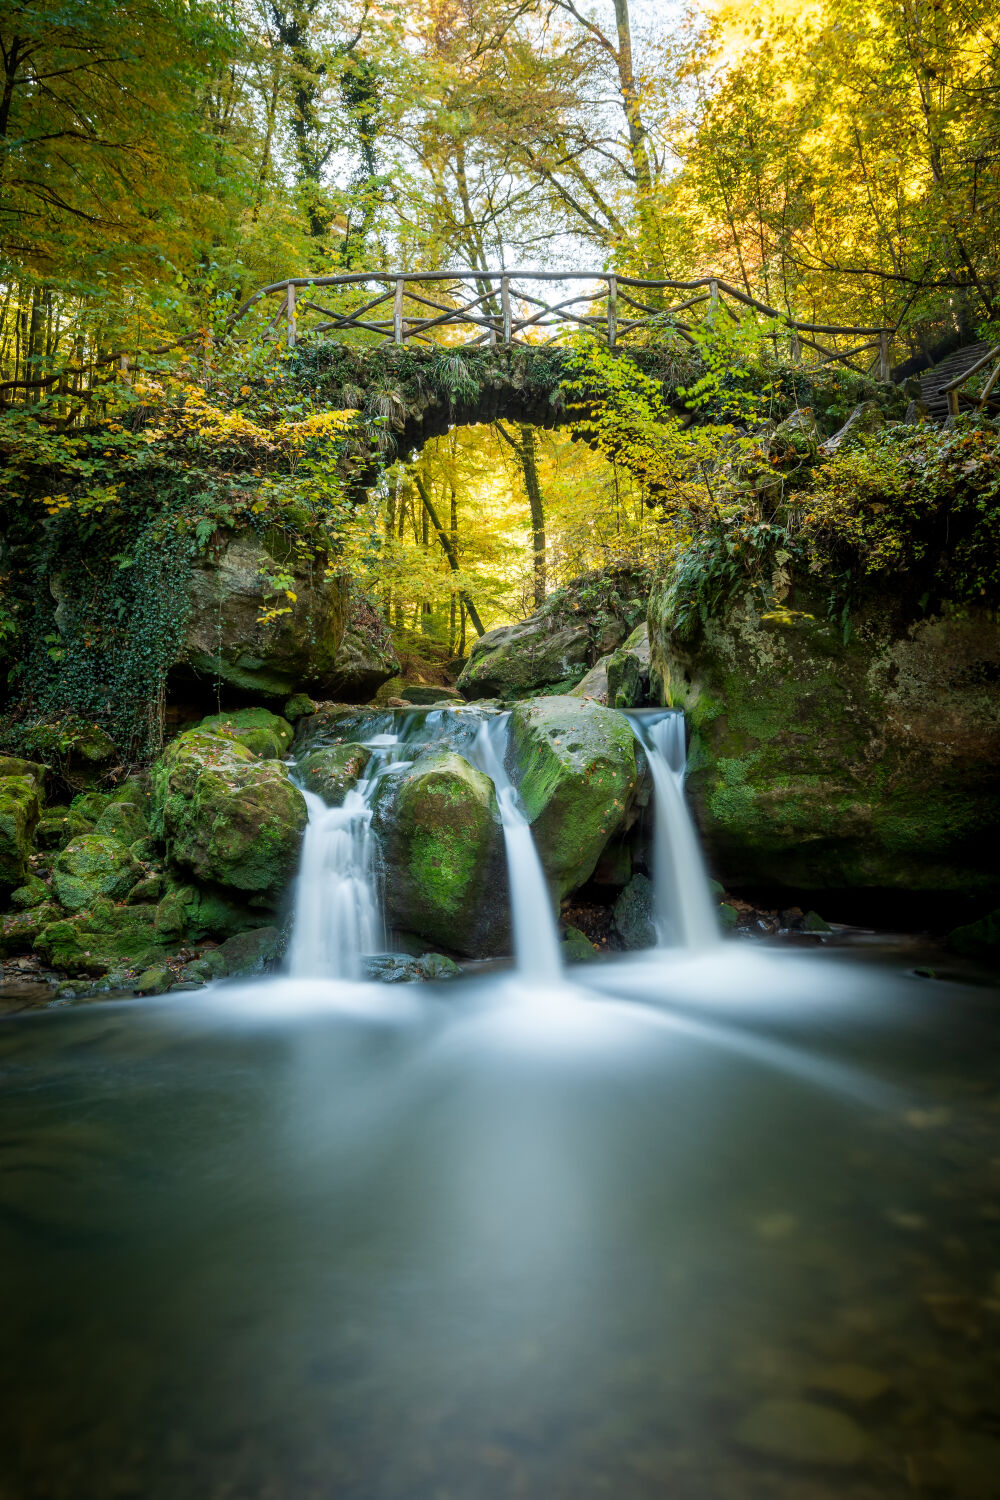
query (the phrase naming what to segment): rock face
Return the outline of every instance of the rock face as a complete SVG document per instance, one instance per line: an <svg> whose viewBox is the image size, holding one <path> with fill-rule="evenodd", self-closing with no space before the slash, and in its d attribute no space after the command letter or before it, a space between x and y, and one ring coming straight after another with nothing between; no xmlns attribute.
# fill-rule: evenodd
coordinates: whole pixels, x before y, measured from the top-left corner
<svg viewBox="0 0 1000 1500"><path fill-rule="evenodd" d="M397 675L402 670L382 615L362 596L352 599L349 617L337 654L334 668L329 680L327 695L331 700L362 705L371 699L381 685Z"/></svg>
<svg viewBox="0 0 1000 1500"><path fill-rule="evenodd" d="M628 818L638 781L634 739L627 723L616 713L593 702L568 696L548 696L517 704L511 712L507 769L519 791L546 874L559 898L580 886L590 877L607 842Z"/></svg>
<svg viewBox="0 0 1000 1500"><path fill-rule="evenodd" d="M249 532L225 532L211 554L194 573L190 587L190 612L186 636L178 663L213 681L218 679L242 691L268 699L284 700L301 689L329 695L345 625L346 591L343 580L317 564L305 572L287 552L284 540L274 539L270 550L260 538ZM272 591L269 580L281 574L291 574L294 602ZM263 622L258 618L276 604L290 611Z"/></svg>
<svg viewBox="0 0 1000 1500"><path fill-rule="evenodd" d="M571 691L570 696L592 699L603 706L608 703L608 669L612 656L612 652L601 657L589 670Z"/></svg>
<svg viewBox="0 0 1000 1500"><path fill-rule="evenodd" d="M319 795L329 807L341 807L348 792L355 788L370 759L371 751L363 745L346 743L313 750L300 758L297 764L297 778L304 788Z"/></svg>
<svg viewBox="0 0 1000 1500"><path fill-rule="evenodd" d="M33 763L3 756L0 760L0 897L21 886L27 873L33 834L41 813L43 770Z"/></svg>
<svg viewBox="0 0 1000 1500"><path fill-rule="evenodd" d="M715 872L728 888L871 889L970 894L983 908L1000 892L1000 869L996 857L1000 826L1000 627L986 609L948 609L916 620L885 598L870 601L852 614L850 639L829 619L823 598L798 599L798 607L816 617L796 616L788 623L764 619L748 597L735 602L724 619L707 619L682 639L673 626L665 587L653 591L649 616L654 691L660 702L685 709L692 732L687 786Z"/></svg>
<svg viewBox="0 0 1000 1500"><path fill-rule="evenodd" d="M276 760L262 761L234 737L219 735L199 727L182 734L168 746L152 770L151 828L165 842L170 862L193 873L197 879L272 898L284 890L295 869L307 815L304 799L289 777L286 767Z"/></svg>
<svg viewBox="0 0 1000 1500"><path fill-rule="evenodd" d="M495 792L491 780L456 752L441 750L420 757L408 774L385 779L376 800L372 825L380 844L387 924L467 956L509 952L510 931L504 849Z"/></svg>
<svg viewBox="0 0 1000 1500"><path fill-rule="evenodd" d="M544 617L533 616L523 622L487 632L473 646L467 663L457 681L457 689L468 699L511 697L534 690L561 684L570 687L588 662L591 647L589 630L585 622L560 625Z"/></svg>
<svg viewBox="0 0 1000 1500"><path fill-rule="evenodd" d="M111 837L94 833L72 840L58 856L53 867L53 885L60 904L71 913L92 907L97 897L105 897L113 901L123 900L142 877L143 871L126 846Z"/></svg>
<svg viewBox="0 0 1000 1500"><path fill-rule="evenodd" d="M609 707L621 709L641 706L648 701L651 652L647 623L642 623L610 657L607 667L607 689L606 702Z"/></svg>

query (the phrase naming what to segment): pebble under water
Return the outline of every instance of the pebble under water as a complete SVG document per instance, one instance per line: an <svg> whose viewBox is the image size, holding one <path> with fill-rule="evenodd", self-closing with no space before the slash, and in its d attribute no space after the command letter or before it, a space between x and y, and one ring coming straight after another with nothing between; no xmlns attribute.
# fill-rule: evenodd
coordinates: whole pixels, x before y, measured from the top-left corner
<svg viewBox="0 0 1000 1500"><path fill-rule="evenodd" d="M0 1033L0 1235L3 1269L0 1495L10 1500L458 1500L771 1500L861 1500L922 1495L981 1498L1000 1494L997 993L965 983L916 979L894 955L782 952L736 944L700 957L662 954L592 966L545 993L508 974L438 986L384 986L275 978L156 1001L96 1005L8 1020Z"/></svg>

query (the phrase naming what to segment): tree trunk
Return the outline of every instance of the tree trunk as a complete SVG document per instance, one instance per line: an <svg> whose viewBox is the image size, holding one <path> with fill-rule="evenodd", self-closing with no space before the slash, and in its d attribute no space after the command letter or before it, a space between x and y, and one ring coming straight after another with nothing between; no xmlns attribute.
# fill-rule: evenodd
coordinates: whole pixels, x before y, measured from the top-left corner
<svg viewBox="0 0 1000 1500"><path fill-rule="evenodd" d="M424 512L432 524L448 560L450 568L455 572L459 571L458 559L450 540L440 523L419 473L414 471L413 478L424 507ZM475 606L464 588L460 593L460 598L479 636L485 633L484 628ZM464 613L463 615L463 643L464 641Z"/></svg>
<svg viewBox="0 0 1000 1500"><path fill-rule="evenodd" d="M533 595L535 607L540 607L545 601L547 590L545 515L537 468L537 442L534 429L529 424L520 424L519 429L524 482L531 515L533 560Z"/></svg>

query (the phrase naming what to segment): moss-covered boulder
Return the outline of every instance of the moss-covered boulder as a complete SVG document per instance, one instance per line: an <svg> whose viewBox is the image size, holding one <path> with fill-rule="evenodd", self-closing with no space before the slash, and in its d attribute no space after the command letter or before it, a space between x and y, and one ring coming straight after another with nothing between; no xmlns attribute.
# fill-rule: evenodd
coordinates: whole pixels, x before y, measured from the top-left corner
<svg viewBox="0 0 1000 1500"><path fill-rule="evenodd" d="M13 891L9 899L11 907L17 910L27 910L41 905L50 899L51 892L45 881L29 873L26 878L24 884Z"/></svg>
<svg viewBox="0 0 1000 1500"><path fill-rule="evenodd" d="M645 874L637 873L629 880L616 901L613 909L612 930L615 944L618 948L630 951L654 947L657 942L654 891L652 883Z"/></svg>
<svg viewBox="0 0 1000 1500"><path fill-rule="evenodd" d="M570 696L590 699L602 705L606 705L608 700L608 667L612 657L610 653L600 657L597 661L570 691Z"/></svg>
<svg viewBox="0 0 1000 1500"><path fill-rule="evenodd" d="M193 574L189 590L190 606L186 635L176 666L177 672L224 683L247 694L282 703L300 689L327 696L345 624L346 588L341 577L321 566L298 560L283 532L263 537L244 531L221 531ZM281 573L291 574L293 599L275 595L271 579ZM273 604L280 603L283 611L273 612Z"/></svg>
<svg viewBox="0 0 1000 1500"><path fill-rule="evenodd" d="M384 883L386 917L388 924L469 957L508 952L510 933L504 849L493 782L458 753L445 750L421 757L408 773L384 779L375 802L373 826L379 842Z"/></svg>
<svg viewBox="0 0 1000 1500"><path fill-rule="evenodd" d="M78 911L91 906L98 897L106 897L113 901L123 900L143 876L144 871L126 847L113 838L93 833L72 840L57 857L53 865L52 885L60 904L69 911Z"/></svg>
<svg viewBox="0 0 1000 1500"><path fill-rule="evenodd" d="M648 702L651 653L648 626L645 622L633 631L628 638L609 658L607 666L607 706L620 709L640 706Z"/></svg>
<svg viewBox="0 0 1000 1500"><path fill-rule="evenodd" d="M509 772L519 791L548 880L561 898L590 878L608 839L619 830L629 814L638 782L635 742L629 726L620 715L596 703L567 696L548 696L517 704L511 714L507 758Z"/></svg>
<svg viewBox="0 0 1000 1500"><path fill-rule="evenodd" d="M305 789L315 793L330 807L341 806L348 792L356 787L371 757L368 747L350 743L313 750L302 757L296 765L296 778Z"/></svg>
<svg viewBox="0 0 1000 1500"><path fill-rule="evenodd" d="M12 911L0 916L0 957L9 957L29 953L38 935L47 924L55 920L61 915L57 906L52 903L45 903L28 909Z"/></svg>
<svg viewBox="0 0 1000 1500"><path fill-rule="evenodd" d="M993 961L1000 959L1000 908L987 914L975 922L966 924L951 931L947 938L947 946L956 952Z"/></svg>
<svg viewBox="0 0 1000 1500"><path fill-rule="evenodd" d="M466 699L510 698L557 685L573 686L591 658L591 635L585 621L560 624L557 619L538 614L517 624L486 632L473 646L466 665L457 681L457 689Z"/></svg>
<svg viewBox="0 0 1000 1500"><path fill-rule="evenodd" d="M282 717L291 724L297 723L302 718L310 716L316 712L317 704L306 694L298 693L289 698L282 710Z"/></svg>
<svg viewBox="0 0 1000 1500"><path fill-rule="evenodd" d="M724 613L677 627L673 595L666 584L653 592L649 611L653 682L659 702L685 709L692 732L687 786L713 867L728 889L774 890L777 904L783 890L900 891L1000 896L1000 626L992 612L977 607L949 608L925 616L892 595L872 596L854 608L847 623L829 616L827 600L818 587L792 596L796 611L762 612L751 596L737 598Z"/></svg>
<svg viewBox="0 0 1000 1500"><path fill-rule="evenodd" d="M252 707L212 716L203 720L198 728L206 732L234 738L261 759L282 759L289 753L295 733L286 719L262 707Z"/></svg>
<svg viewBox="0 0 1000 1500"><path fill-rule="evenodd" d="M45 961L60 970L99 976L121 966L143 969L163 958L169 950L155 930L155 908L146 905L134 906L117 905L104 898L98 898L88 909L67 917L59 917L42 926L34 941L34 951Z"/></svg>
<svg viewBox="0 0 1000 1500"><path fill-rule="evenodd" d="M29 868L29 861L32 850L32 838L41 813L41 780L31 771L0 776L0 900L11 891L22 885Z"/></svg>
<svg viewBox="0 0 1000 1500"><path fill-rule="evenodd" d="M113 800L104 810L94 826L94 834L114 839L127 847L145 836L147 832L147 820L145 807L134 800Z"/></svg>
<svg viewBox="0 0 1000 1500"><path fill-rule="evenodd" d="M121 800L112 793L104 793L90 790L82 792L74 796L70 804L70 809L72 813L88 822L93 827L108 807L116 800Z"/></svg>
<svg viewBox="0 0 1000 1500"><path fill-rule="evenodd" d="M349 619L339 646L335 663L327 688L328 696L335 701L362 704L370 700L382 684L394 678L402 669L383 617L367 600L358 597L352 603Z"/></svg>
<svg viewBox="0 0 1000 1500"><path fill-rule="evenodd" d="M279 760L261 761L239 741L195 729L178 736L164 751L152 771L151 828L165 842L170 862L201 880L239 891L272 897L284 890L295 870L307 815L304 799Z"/></svg>
<svg viewBox="0 0 1000 1500"><path fill-rule="evenodd" d="M39 850L47 851L63 849L74 837L93 831L93 822L77 813L68 806L50 806L43 813L39 820L34 833L34 843Z"/></svg>

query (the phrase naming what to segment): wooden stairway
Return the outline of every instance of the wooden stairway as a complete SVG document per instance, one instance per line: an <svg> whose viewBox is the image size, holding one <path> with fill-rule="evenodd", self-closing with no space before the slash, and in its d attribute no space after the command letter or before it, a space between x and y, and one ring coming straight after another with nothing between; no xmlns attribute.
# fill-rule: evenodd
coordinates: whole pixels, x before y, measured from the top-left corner
<svg viewBox="0 0 1000 1500"><path fill-rule="evenodd" d="M961 348L920 376L922 399L928 409L931 420L942 424L950 414L947 395L942 393L942 388L970 369L989 351L990 345L984 342L978 342Z"/></svg>

